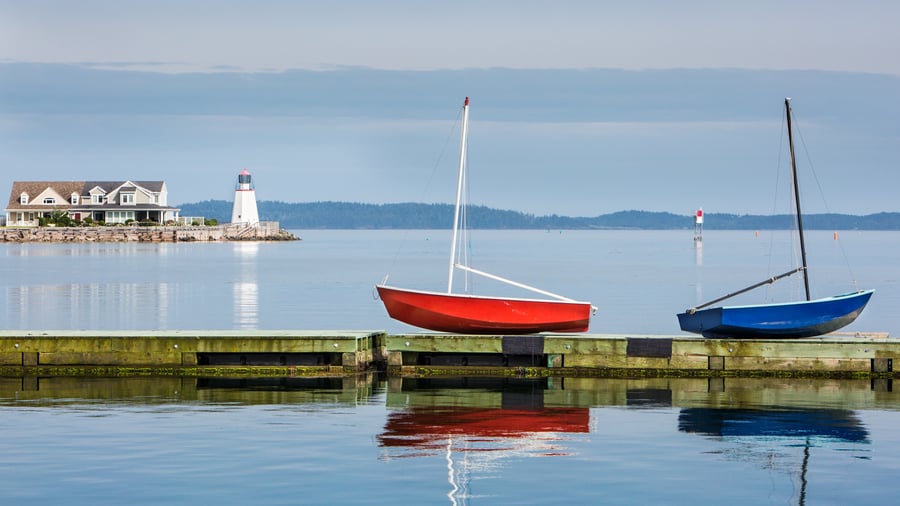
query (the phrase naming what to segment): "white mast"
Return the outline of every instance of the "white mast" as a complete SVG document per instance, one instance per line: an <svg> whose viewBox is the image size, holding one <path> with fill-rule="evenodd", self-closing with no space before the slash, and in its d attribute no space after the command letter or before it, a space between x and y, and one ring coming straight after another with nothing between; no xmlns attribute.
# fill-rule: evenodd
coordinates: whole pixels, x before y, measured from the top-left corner
<svg viewBox="0 0 900 506"><path fill-rule="evenodd" d="M455 207L449 269L447 293L452 293L454 266L456 263L458 234L462 196L464 185L466 162L467 140L467 128L468 118L469 98L466 96L464 105L461 135L460 153L459 160L457 194Z"/></svg>

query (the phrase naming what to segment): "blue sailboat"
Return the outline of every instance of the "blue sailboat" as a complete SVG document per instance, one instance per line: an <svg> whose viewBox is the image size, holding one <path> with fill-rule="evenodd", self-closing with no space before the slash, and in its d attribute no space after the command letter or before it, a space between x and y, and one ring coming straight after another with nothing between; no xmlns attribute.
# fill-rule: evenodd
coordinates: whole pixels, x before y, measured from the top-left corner
<svg viewBox="0 0 900 506"><path fill-rule="evenodd" d="M864 309L875 290L863 290L812 300L810 293L798 182L792 131L790 99L786 97L785 106L794 194L794 201L801 254L802 266L703 304L691 308L677 315L681 330L703 335L708 338L799 338L819 336L835 331L853 322ZM799 272L803 272L806 300L796 302L710 307L722 301Z"/></svg>

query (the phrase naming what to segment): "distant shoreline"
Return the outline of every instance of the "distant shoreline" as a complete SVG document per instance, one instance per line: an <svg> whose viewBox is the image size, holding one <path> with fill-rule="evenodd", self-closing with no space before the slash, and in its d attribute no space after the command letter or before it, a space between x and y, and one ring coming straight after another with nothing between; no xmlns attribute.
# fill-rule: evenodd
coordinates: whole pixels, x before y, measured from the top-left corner
<svg viewBox="0 0 900 506"><path fill-rule="evenodd" d="M276 201L258 201L259 216L278 221L286 229L347 229L352 230L383 229L449 229L453 211L453 205L416 203L374 204L343 202L288 203ZM694 226L693 215L679 215L671 213L631 210L590 217L538 216L517 211L493 209L483 206L469 206L468 211L468 223L470 229L575 230L689 230ZM883 212L861 216L833 213L804 215L804 228L808 230L871 230L900 231L900 212ZM704 216L703 230L787 230L795 228L793 215L742 215L706 212ZM199 216L218 219L222 223L230 218L232 202L223 200L210 200L201 202L180 204L182 216Z"/></svg>

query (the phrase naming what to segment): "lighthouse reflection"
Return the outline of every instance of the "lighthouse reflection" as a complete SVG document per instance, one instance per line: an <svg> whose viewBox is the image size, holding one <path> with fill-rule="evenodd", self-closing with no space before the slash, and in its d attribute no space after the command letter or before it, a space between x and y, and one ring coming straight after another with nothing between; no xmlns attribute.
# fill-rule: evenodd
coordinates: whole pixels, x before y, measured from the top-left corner
<svg viewBox="0 0 900 506"><path fill-rule="evenodd" d="M257 259L259 244L255 242L235 242L234 247L234 252L237 262L238 276L233 286L233 308L234 328L244 330L257 328L259 320L259 294L257 268Z"/></svg>

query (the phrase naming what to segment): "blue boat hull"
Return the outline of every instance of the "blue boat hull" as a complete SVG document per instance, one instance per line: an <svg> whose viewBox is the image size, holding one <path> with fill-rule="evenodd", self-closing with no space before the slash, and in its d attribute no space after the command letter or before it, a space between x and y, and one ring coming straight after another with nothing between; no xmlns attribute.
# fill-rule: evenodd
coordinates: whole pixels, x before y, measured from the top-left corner
<svg viewBox="0 0 900 506"><path fill-rule="evenodd" d="M798 338L818 336L837 330L853 322L866 306L874 290L865 290L811 301L741 306L728 306L684 312L678 315L681 330L702 335L709 338Z"/></svg>

